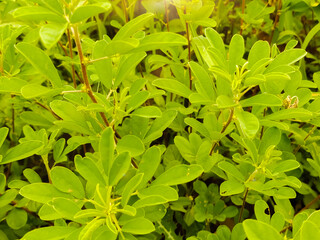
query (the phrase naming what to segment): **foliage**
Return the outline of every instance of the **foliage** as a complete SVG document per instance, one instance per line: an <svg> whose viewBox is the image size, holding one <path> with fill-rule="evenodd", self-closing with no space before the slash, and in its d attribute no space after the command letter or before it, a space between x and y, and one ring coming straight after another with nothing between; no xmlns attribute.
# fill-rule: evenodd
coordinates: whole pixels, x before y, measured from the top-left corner
<svg viewBox="0 0 320 240"><path fill-rule="evenodd" d="M0 125L0 238L32 240L45 239L95 239L181 239L196 240L317 239L320 234L319 190L320 164L319 151L320 103L318 90L320 89L319 54L320 6L318 1L295 0L283 1L262 1L164 0L87 0L3 0L0 4Z"/></svg>

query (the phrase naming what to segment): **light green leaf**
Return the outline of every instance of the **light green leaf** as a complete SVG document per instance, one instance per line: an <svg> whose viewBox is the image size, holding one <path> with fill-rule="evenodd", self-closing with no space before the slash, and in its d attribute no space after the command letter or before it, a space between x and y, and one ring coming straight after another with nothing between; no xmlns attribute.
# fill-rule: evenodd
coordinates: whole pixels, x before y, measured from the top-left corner
<svg viewBox="0 0 320 240"><path fill-rule="evenodd" d="M16 45L17 50L30 62L30 64L48 79L54 87L61 87L62 83L59 75L57 70L49 57L44 51L39 48L32 45L32 44L21 42Z"/></svg>
<svg viewBox="0 0 320 240"><path fill-rule="evenodd" d="M212 28L206 28L205 31L205 35L209 41L210 45L220 51L223 57L224 56L226 55L225 50L225 46L223 41L220 35L217 31Z"/></svg>
<svg viewBox="0 0 320 240"><path fill-rule="evenodd" d="M313 117L313 113L303 108L288 108L290 109L285 109L278 111L266 116L265 119L272 120L285 120L294 118L295 119L301 119L305 120L309 119Z"/></svg>
<svg viewBox="0 0 320 240"><path fill-rule="evenodd" d="M161 111L158 107L154 106L146 106L136 109L133 113L132 111L131 115L136 116L142 117L145 118L155 118L163 116Z"/></svg>
<svg viewBox="0 0 320 240"><path fill-rule="evenodd" d="M125 186L125 187L122 193L121 205L124 206L126 206L131 196L131 195L136 189L141 182L144 174L142 173L140 173L131 178Z"/></svg>
<svg viewBox="0 0 320 240"><path fill-rule="evenodd" d="M5 77L1 76L3 77L0 77L0 92L7 93L13 93L17 94L21 92L21 88L27 84L28 82L24 80L17 78L13 77L9 78Z"/></svg>
<svg viewBox="0 0 320 240"><path fill-rule="evenodd" d="M220 195L223 196L229 196L238 194L242 193L245 189L245 188L244 184L238 181L231 179L230 180L224 181L220 186Z"/></svg>
<svg viewBox="0 0 320 240"><path fill-rule="evenodd" d="M21 93L24 98L29 99L44 96L49 96L60 93L62 91L59 89L54 89L48 88L38 84L28 84L21 88Z"/></svg>
<svg viewBox="0 0 320 240"><path fill-rule="evenodd" d="M25 21L34 21L38 22L46 20L46 21L50 21L58 23L66 23L66 19L61 15L55 13L47 8L46 8L39 6L23 6L25 7L20 7L14 10L13 14L14 18Z"/></svg>
<svg viewBox="0 0 320 240"><path fill-rule="evenodd" d="M294 160L287 160L279 162L274 166L274 167L269 170L275 175L281 173L290 171L295 169L299 167L300 167L300 165L298 161Z"/></svg>
<svg viewBox="0 0 320 240"><path fill-rule="evenodd" d="M221 161L223 162L219 162L218 167L235 178L241 182L244 182L245 180L245 179L242 173L232 164L226 161Z"/></svg>
<svg viewBox="0 0 320 240"><path fill-rule="evenodd" d="M70 226L66 227L62 226L51 226L49 227L44 227L35 229L29 232L22 237L22 240L37 240L41 239L52 240L58 240L63 239L70 235L71 233L77 229L76 227L72 227Z"/></svg>
<svg viewBox="0 0 320 240"><path fill-rule="evenodd" d="M153 181L152 185L162 185L160 184L167 185L176 185L189 182L200 176L202 174L203 170L201 166L196 164L187 165L181 164L182 165L177 165L170 168L163 173L159 176Z"/></svg>
<svg viewBox="0 0 320 240"><path fill-rule="evenodd" d="M81 210L80 206L76 204L77 203L73 200L68 199L64 198L54 198L50 203L49 201L49 205L52 205L54 209L62 218L78 222L74 217L76 213L80 212ZM82 218L79 222L81 223L85 223L85 220L84 222Z"/></svg>
<svg viewBox="0 0 320 240"><path fill-rule="evenodd" d="M239 122L240 128L246 137L247 136L248 138L252 138L255 136L259 129L259 121L255 115L249 112L243 111L235 111L236 116Z"/></svg>
<svg viewBox="0 0 320 240"><path fill-rule="evenodd" d="M270 56L270 46L268 42L266 41L258 40L260 41L255 42L253 46L251 48L249 53L248 60L249 64L248 65L248 69L251 69L252 66L260 60L265 58L269 58Z"/></svg>
<svg viewBox="0 0 320 240"><path fill-rule="evenodd" d="M0 149L3 144L8 134L9 130L9 128L5 127L1 127L0 130Z"/></svg>
<svg viewBox="0 0 320 240"><path fill-rule="evenodd" d="M114 148L114 133L112 128L110 127L108 127L102 132L99 144L100 157L104 170L105 173L108 177L112 164L113 164Z"/></svg>
<svg viewBox="0 0 320 240"><path fill-rule="evenodd" d="M137 136L133 135L126 135L120 139L117 144L117 146L116 148L119 153L125 152L129 152L132 157L136 157L140 155L144 152L145 149L143 144L141 140Z"/></svg>
<svg viewBox="0 0 320 240"><path fill-rule="evenodd" d="M255 202L254 209L255 215L257 220L265 223L269 224L270 220L270 210L268 205L265 201L260 199Z"/></svg>
<svg viewBox="0 0 320 240"><path fill-rule="evenodd" d="M177 192L174 188L164 185L156 185L145 188L139 191L138 196L140 199L145 198L151 196L160 196L167 200L168 201L174 201L178 200L179 197Z"/></svg>
<svg viewBox="0 0 320 240"><path fill-rule="evenodd" d="M32 183L21 188L19 193L24 197L25 197L31 200L42 203L46 203L58 197L67 198L71 198L71 195L60 191L55 188L52 184L46 183Z"/></svg>
<svg viewBox="0 0 320 240"><path fill-rule="evenodd" d="M150 13L144 13L146 14L142 14L135 18L130 21L122 27L120 29L117 33L113 40L122 40L126 39L130 37L136 32L145 26L148 21L150 21L154 14Z"/></svg>
<svg viewBox="0 0 320 240"><path fill-rule="evenodd" d="M44 25L40 28L39 35L40 33L40 38L44 46L49 49L54 46L58 42L65 31L68 25L67 23L63 24L55 23L49 23Z"/></svg>
<svg viewBox="0 0 320 240"><path fill-rule="evenodd" d="M79 199L83 199L85 196L85 192L82 184L78 177L70 170L67 168L59 166L55 166L57 167L52 168L50 172L51 180L52 180L52 184L59 190L66 193L69 193Z"/></svg>
<svg viewBox="0 0 320 240"><path fill-rule="evenodd" d="M25 226L27 222L28 218L28 215L26 211L22 209L18 208L14 208L14 209L10 211L6 218L6 221L9 227L16 230L21 228Z"/></svg>
<svg viewBox="0 0 320 240"><path fill-rule="evenodd" d="M219 95L216 100L216 101L218 108L230 108L238 105L234 102L233 99L228 96L224 95Z"/></svg>
<svg viewBox="0 0 320 240"><path fill-rule="evenodd" d="M243 55L245 51L244 40L242 36L238 34L234 34L230 42L229 49L229 73L232 74L234 73L236 69L236 65L240 65L242 58Z"/></svg>
<svg viewBox="0 0 320 240"><path fill-rule="evenodd" d="M270 225L256 220L250 219L246 219L243 223L244 230L249 240L271 240L269 239L276 240L283 240L282 236L280 234L277 230Z"/></svg>
<svg viewBox="0 0 320 240"><path fill-rule="evenodd" d="M266 73L272 72L273 70L279 66L284 65L290 65L298 61L304 57L307 53L304 49L291 49L283 52L276 56L276 58L270 63L265 72Z"/></svg>
<svg viewBox="0 0 320 240"><path fill-rule="evenodd" d="M90 17L97 15L100 13L109 12L107 11L111 8L111 4L108 2L107 2L103 1L105 2L101 2L94 4L90 4L82 6L76 8L70 18L70 22L73 23L75 23L83 21Z"/></svg>
<svg viewBox="0 0 320 240"><path fill-rule="evenodd" d="M152 222L145 218L141 217L139 218L135 218L125 223L122 227L122 231L124 232L141 235L150 233L156 230Z"/></svg>
<svg viewBox="0 0 320 240"><path fill-rule="evenodd" d="M127 172L130 166L131 160L130 156L128 152L122 152L116 157L111 168L109 176L109 186L115 186L119 181Z"/></svg>
<svg viewBox="0 0 320 240"><path fill-rule="evenodd" d="M164 89L170 92L174 93L183 97L187 98L191 95L192 91L186 86L182 83L177 80L173 79L159 78L161 79L158 79L154 80L152 84L157 87Z"/></svg>
<svg viewBox="0 0 320 240"><path fill-rule="evenodd" d="M147 196L144 198L140 199L133 204L132 206L138 209L141 208L151 206L153 206L166 203L167 202L168 202L164 197L160 196Z"/></svg>
<svg viewBox="0 0 320 240"><path fill-rule="evenodd" d="M275 95L266 93L262 93L246 99L240 101L240 103L242 107L255 106L282 106L282 104L283 104L281 99Z"/></svg>
<svg viewBox="0 0 320 240"><path fill-rule="evenodd" d="M43 142L34 140L36 141L30 141L24 142L16 146L9 149L4 156L0 164L5 164L19 160L29 157L35 154L40 151L43 147Z"/></svg>

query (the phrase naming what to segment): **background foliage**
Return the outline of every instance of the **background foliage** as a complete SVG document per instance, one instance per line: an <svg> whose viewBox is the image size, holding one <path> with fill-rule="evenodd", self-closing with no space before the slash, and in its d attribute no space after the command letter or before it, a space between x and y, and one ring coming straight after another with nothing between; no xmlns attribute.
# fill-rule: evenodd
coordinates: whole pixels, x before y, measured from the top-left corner
<svg viewBox="0 0 320 240"><path fill-rule="evenodd" d="M0 4L0 116L0 239L69 239L155 239L222 240L290 239L301 240L317 239L320 234L320 212L316 210L319 206L320 147L319 143L320 109L319 32L320 6L317 0L239 1L185 0L113 0L3 0Z"/></svg>

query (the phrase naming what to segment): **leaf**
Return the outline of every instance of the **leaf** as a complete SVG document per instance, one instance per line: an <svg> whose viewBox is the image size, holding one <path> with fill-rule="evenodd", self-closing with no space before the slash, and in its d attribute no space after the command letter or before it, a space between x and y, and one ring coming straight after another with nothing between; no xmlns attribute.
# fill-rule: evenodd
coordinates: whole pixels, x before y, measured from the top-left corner
<svg viewBox="0 0 320 240"><path fill-rule="evenodd" d="M219 95L216 100L216 101L218 108L229 108L237 106L237 102L236 104L233 99L228 96L224 95Z"/></svg>
<svg viewBox="0 0 320 240"><path fill-rule="evenodd" d="M220 195L223 196L229 196L238 194L242 193L245 189L245 188L244 184L238 181L231 179L228 180L223 182L220 186Z"/></svg>
<svg viewBox="0 0 320 240"><path fill-rule="evenodd" d="M14 209L10 211L6 218L6 221L9 227L16 230L21 228L25 226L27 222L28 218L28 215L26 211L18 208L14 208Z"/></svg>
<svg viewBox="0 0 320 240"><path fill-rule="evenodd" d="M285 120L293 118L296 119L301 119L305 120L309 119L313 117L313 113L303 108L291 108L287 109L283 109L266 116L265 119L272 120Z"/></svg>
<svg viewBox="0 0 320 240"><path fill-rule="evenodd" d="M279 66L284 65L290 65L298 61L304 57L307 53L304 49L289 49L291 50L286 50L277 55L275 59L270 63L265 72L266 73L272 72L273 70Z"/></svg>
<svg viewBox="0 0 320 240"><path fill-rule="evenodd" d="M242 59L242 57L245 51L244 40L242 36L238 34L234 34L230 42L229 49L229 73L233 75L236 69L236 65L240 65L240 63Z"/></svg>
<svg viewBox="0 0 320 240"><path fill-rule="evenodd" d="M10 189L8 190L7 190L4 194L0 196L0 208L2 208L9 204L15 199L18 194L18 191L15 189Z"/></svg>
<svg viewBox="0 0 320 240"><path fill-rule="evenodd" d="M137 136L133 135L126 135L120 139L117 144L117 146L116 148L119 153L126 152L130 152L128 153L132 156L130 157L136 157L140 155L144 152L145 148L141 140Z"/></svg>
<svg viewBox="0 0 320 240"><path fill-rule="evenodd" d="M306 221L302 224L300 234L300 240L304 240L317 239L320 235L320 231L318 223L315 223L310 221Z"/></svg>
<svg viewBox="0 0 320 240"><path fill-rule="evenodd" d="M119 30L113 39L114 40L124 40L130 37L136 32L142 28L148 21L150 21L154 14L150 13L144 13L146 14L142 14L137 17L133 19L127 23L122 27Z"/></svg>
<svg viewBox="0 0 320 240"><path fill-rule="evenodd" d="M80 180L72 171L67 168L58 166L52 168L50 172L52 183L57 189L63 192L68 193L79 199L84 199L85 195L85 192L82 184Z"/></svg>
<svg viewBox="0 0 320 240"><path fill-rule="evenodd" d="M66 23L66 19L62 16L64 15L57 14L47 8L46 8L39 6L23 6L25 7L20 7L15 9L12 14L13 14L13 17L24 21L34 21L38 22L46 20L46 21L50 21L58 23Z"/></svg>
<svg viewBox="0 0 320 240"><path fill-rule="evenodd" d="M260 60L265 58L269 58L270 56L270 46L268 42L266 41L258 40L260 41L255 42L251 48L249 53L248 60L248 69L251 69L252 66Z"/></svg>
<svg viewBox="0 0 320 240"><path fill-rule="evenodd" d="M156 230L155 229L155 228L151 221L145 218L141 217L139 218L135 218L125 223L122 227L122 231L124 232L141 235L150 233Z"/></svg>
<svg viewBox="0 0 320 240"><path fill-rule="evenodd" d="M25 197L31 200L42 203L47 203L55 198L59 197L66 198L71 198L71 195L67 194L56 189L52 184L46 183L32 183L21 188L19 193L24 197Z"/></svg>
<svg viewBox="0 0 320 240"><path fill-rule="evenodd" d="M38 173L33 170L33 169L28 168L23 171L23 174L27 180L31 183L36 183L40 182L41 184L42 180Z"/></svg>
<svg viewBox="0 0 320 240"><path fill-rule="evenodd" d="M35 154L40 151L43 147L43 142L34 140L36 141L27 141L20 144L16 146L9 149L4 156L0 164L5 164L23 159L31 156Z"/></svg>
<svg viewBox="0 0 320 240"><path fill-rule="evenodd" d="M173 79L162 78L154 80L152 84L157 87L160 88L165 89L165 90L176 94L183 97L187 98L191 95L192 91L186 86L182 83L177 80Z"/></svg>
<svg viewBox="0 0 320 240"><path fill-rule="evenodd" d="M223 41L220 35L217 31L212 28L206 28L205 31L205 35L206 37L209 41L210 45L217 49L222 55L223 56L225 56L226 55L225 50L225 46Z"/></svg>
<svg viewBox="0 0 320 240"><path fill-rule="evenodd" d="M146 57L146 53L144 52L138 52L140 53L132 54L126 58L122 61L120 63L116 77L113 84L113 88L116 89L129 74L135 69L138 64L139 63Z"/></svg>
<svg viewBox="0 0 320 240"><path fill-rule="evenodd" d="M268 224L256 220L250 219L246 219L243 223L244 230L249 240L271 240L269 239L276 240L283 240L283 239L279 232L274 228Z"/></svg>
<svg viewBox="0 0 320 240"><path fill-rule="evenodd" d="M105 174L108 176L112 165L113 164L114 148L115 143L114 142L114 133L112 128L111 127L107 127L101 134L101 137L99 143L100 158L104 169Z"/></svg>
<svg viewBox="0 0 320 240"><path fill-rule="evenodd" d="M138 189L140 189L152 178L158 167L160 163L161 159L161 153L159 148L155 146L151 146L153 147L148 148L144 154L143 155L138 167L137 174L142 173L143 173L143 177L140 184L139 185Z"/></svg>
<svg viewBox="0 0 320 240"><path fill-rule="evenodd" d="M76 169L81 175L84 178L95 186L98 184L101 186L106 186L105 180L104 179L101 173L96 164L92 159L88 158L87 157L83 158L79 155L76 155L74 159Z"/></svg>
<svg viewBox="0 0 320 240"><path fill-rule="evenodd" d="M246 137L247 136L248 138L252 138L255 136L259 129L259 121L256 116L249 112L243 111L235 111L237 119L238 119L240 126L240 128Z"/></svg>
<svg viewBox="0 0 320 240"><path fill-rule="evenodd" d="M111 4L108 2L100 2L100 3L84 5L76 8L70 18L70 22L73 23L75 23L83 21L90 17L97 15L100 13L109 12L107 11L111 8Z"/></svg>
<svg viewBox="0 0 320 240"><path fill-rule="evenodd" d="M144 107L139 108L130 114L133 116L137 116L145 118L155 118L163 116L161 111L158 107L154 106L146 106Z"/></svg>
<svg viewBox="0 0 320 240"><path fill-rule="evenodd" d="M45 25L44 25L41 27L39 32L40 38L44 46L48 49L52 48L60 39L65 31L68 25L67 23L63 24L55 23L49 23Z"/></svg>
<svg viewBox="0 0 320 240"><path fill-rule="evenodd" d="M241 106L243 107L254 106L282 106L282 104L283 104L281 99L275 95L266 93L262 93L246 99L240 101Z"/></svg>
<svg viewBox="0 0 320 240"><path fill-rule="evenodd" d="M151 126L146 134L144 139L143 142L146 143L150 142L162 136L163 132L173 121L176 117L177 116L177 112L174 110L168 110L162 113L162 117L160 117L153 121L152 125Z"/></svg>
<svg viewBox="0 0 320 240"><path fill-rule="evenodd" d="M164 185L156 185L145 188L139 191L138 196L140 199L145 198L151 196L160 196L167 200L168 201L174 201L178 200L179 197L177 192L174 188Z"/></svg>
<svg viewBox="0 0 320 240"><path fill-rule="evenodd" d="M122 193L121 204L123 207L126 206L131 196L131 195L136 189L141 182L142 179L144 174L143 173L139 173L130 179L125 186L123 191Z"/></svg>
<svg viewBox="0 0 320 240"><path fill-rule="evenodd" d="M42 50L28 43L22 42L16 45L17 50L29 61L31 65L47 78L51 83L54 87L60 87L62 86L62 82L58 73L57 69L56 69L48 55Z"/></svg>
<svg viewBox="0 0 320 240"><path fill-rule="evenodd" d="M265 223L269 224L270 220L270 210L268 204L263 200L258 200L255 202L254 209L255 215L257 220Z"/></svg>
<svg viewBox="0 0 320 240"><path fill-rule="evenodd" d="M85 221L83 221L83 219L77 221L74 217L76 214L77 213L81 211L81 209L79 205L78 206L74 200L72 200L64 198L55 198L48 204L51 205L52 205L54 209L62 218L78 222L83 223L85 223Z"/></svg>
<svg viewBox="0 0 320 240"><path fill-rule="evenodd" d="M138 209L141 208L163 204L167 202L168 202L164 197L160 196L147 196L147 197L140 199L133 204L132 206Z"/></svg>
<svg viewBox="0 0 320 240"><path fill-rule="evenodd" d="M205 70L201 65L193 61L189 63L191 69L193 73L196 77L198 81L198 82L195 83L198 94L205 95L205 97L213 101L215 100L216 96L214 89L213 81Z"/></svg>
<svg viewBox="0 0 320 240"><path fill-rule="evenodd" d="M109 186L116 186L116 185L119 181L127 172L130 166L131 160L130 156L128 152L122 152L116 157L111 168L109 176Z"/></svg>
<svg viewBox="0 0 320 240"><path fill-rule="evenodd" d="M285 161L278 162L274 167L270 169L273 175L275 175L281 173L290 171L295 169L299 167L300 167L300 165L298 161L294 160L283 160Z"/></svg>
<svg viewBox="0 0 320 240"><path fill-rule="evenodd" d="M168 186L181 184L189 182L193 180L201 175L203 171L202 167L200 165L194 164L189 165L181 164L182 165L177 165L170 168L163 173L159 176L152 182L152 186L157 185L168 185Z"/></svg>
<svg viewBox="0 0 320 240"><path fill-rule="evenodd" d="M25 234L22 238L22 240L37 240L41 239L52 240L58 240L63 239L70 235L71 233L77 229L76 227L72 227L70 226L66 227L62 226L52 226L48 227L45 227L39 228L32 230Z"/></svg>
<svg viewBox="0 0 320 240"><path fill-rule="evenodd" d="M210 134L207 128L201 123L195 119L193 118L188 118L190 117L186 118L185 118L184 122L188 125L192 127L195 131L197 131L203 135L204 136L210 138Z"/></svg>
<svg viewBox="0 0 320 240"><path fill-rule="evenodd" d="M9 128L5 127L1 127L0 130L0 149L1 147L2 146L4 142L7 137L9 130Z"/></svg>
<svg viewBox="0 0 320 240"><path fill-rule="evenodd" d="M71 103L66 101L58 100L53 100L50 104L50 108L60 117L64 120L76 122L81 125L86 126L85 123L85 118L81 112L77 110L77 108Z"/></svg>
<svg viewBox="0 0 320 240"><path fill-rule="evenodd" d="M53 89L41 86L42 85L36 84L28 84L21 88L21 93L24 98L29 99L44 96L48 96L60 93L62 91L59 89Z"/></svg>
<svg viewBox="0 0 320 240"><path fill-rule="evenodd" d="M148 91L140 91L129 98L129 99L127 107L127 112L129 112L139 107L140 106L149 98L150 94Z"/></svg>
<svg viewBox="0 0 320 240"><path fill-rule="evenodd" d="M221 161L223 162L219 162L218 167L223 170L227 173L229 174L241 182L244 182L245 180L243 174L232 164L226 161Z"/></svg>
<svg viewBox="0 0 320 240"><path fill-rule="evenodd" d="M133 49L132 52L147 51L149 51L159 49L166 49L171 47L178 46L187 45L187 39L181 35L175 33L169 32L156 32L158 33L153 33L149 35L148 35L141 40L139 46Z"/></svg>
<svg viewBox="0 0 320 240"><path fill-rule="evenodd" d="M5 77L1 76L3 77L0 77L0 92L5 93L13 93L17 94L21 92L21 88L27 84L28 82L24 80L18 78L12 77L9 78Z"/></svg>

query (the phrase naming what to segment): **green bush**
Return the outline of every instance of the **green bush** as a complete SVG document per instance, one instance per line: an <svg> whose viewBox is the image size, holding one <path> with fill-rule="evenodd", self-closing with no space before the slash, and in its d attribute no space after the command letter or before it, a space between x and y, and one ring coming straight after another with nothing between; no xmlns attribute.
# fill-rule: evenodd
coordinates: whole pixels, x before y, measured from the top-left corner
<svg viewBox="0 0 320 240"><path fill-rule="evenodd" d="M320 167L320 100L318 91L320 87L319 55L320 6L318 2L302 0L273 1L253 0L249 1L177 0L112 0L3 0L0 4L0 147L0 239L20 239L29 240L50 239L111 240L122 239L253 240L286 239L303 240L318 239L320 235L319 185Z"/></svg>

